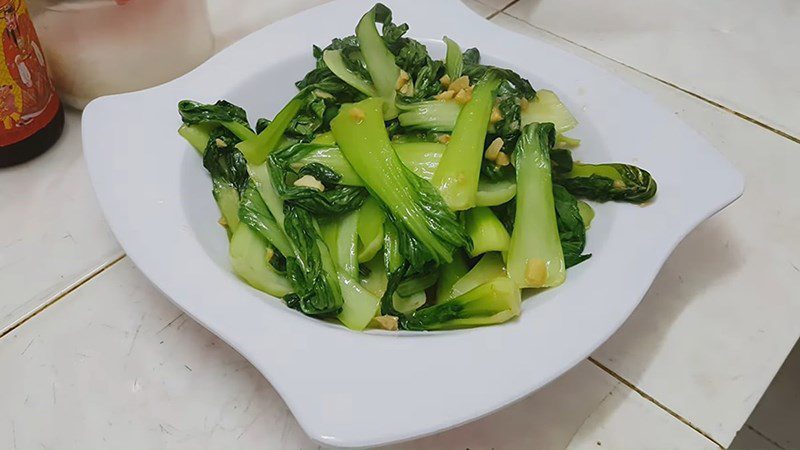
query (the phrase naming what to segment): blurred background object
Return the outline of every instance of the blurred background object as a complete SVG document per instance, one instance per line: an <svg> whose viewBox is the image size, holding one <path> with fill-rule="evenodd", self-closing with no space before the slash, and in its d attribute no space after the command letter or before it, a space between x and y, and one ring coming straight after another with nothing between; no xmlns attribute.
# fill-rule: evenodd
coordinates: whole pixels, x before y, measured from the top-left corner
<svg viewBox="0 0 800 450"><path fill-rule="evenodd" d="M29 0L32 17L43 43L56 86L64 102L79 109L95 98L104 95L139 90L167 82L189 71L223 48L275 20L326 2L328 0L303 0L277 2L266 0Z"/></svg>
<svg viewBox="0 0 800 450"><path fill-rule="evenodd" d="M46 61L26 4L24 0L0 0L0 167L23 163L39 155L51 147L61 135L64 121L63 109L48 73Z"/></svg>
<svg viewBox="0 0 800 450"><path fill-rule="evenodd" d="M138 90L163 83L184 74L204 61L213 54L214 46L206 4L203 0L130 0L126 2L111 0L29 0L32 16L46 51L46 55L57 89L65 103L81 109L92 99L102 95Z"/></svg>
<svg viewBox="0 0 800 450"><path fill-rule="evenodd" d="M247 35L281 18L285 18L318 5L325 3L331 0L299 0L285 1L263 0L206 0L208 8L212 31L215 37L215 47L217 52ZM232 5L235 5L235 13L232 13Z"/></svg>

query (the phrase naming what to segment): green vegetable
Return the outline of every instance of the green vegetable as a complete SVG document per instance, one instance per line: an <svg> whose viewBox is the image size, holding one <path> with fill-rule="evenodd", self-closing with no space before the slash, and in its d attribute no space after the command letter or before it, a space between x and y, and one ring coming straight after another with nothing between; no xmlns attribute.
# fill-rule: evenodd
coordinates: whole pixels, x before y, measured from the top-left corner
<svg viewBox="0 0 800 450"><path fill-rule="evenodd" d="M410 330L441 330L463 328L496 324L508 321L520 314L521 300L520 291L511 279L505 278L497 278L449 301L418 310L411 314L403 317L400 322L402 328Z"/></svg>
<svg viewBox="0 0 800 450"><path fill-rule="evenodd" d="M283 153L282 158L294 172L298 172L304 167L313 163L317 163L326 166L340 176L338 183L351 186L363 186L363 182L350 165L335 145L309 143L311 144L298 144L292 147L290 151Z"/></svg>
<svg viewBox="0 0 800 450"><path fill-rule="evenodd" d="M305 95L303 104L284 132L284 138L288 137L306 141L313 139L316 132L326 130L330 120L335 116L338 111L339 106L332 102L333 98L327 93L316 89ZM280 143L276 148L280 148Z"/></svg>
<svg viewBox="0 0 800 450"><path fill-rule="evenodd" d="M480 54L478 48L472 48L465 50L462 56L464 66L468 65L473 66L480 64Z"/></svg>
<svg viewBox="0 0 800 450"><path fill-rule="evenodd" d="M549 152L554 142L555 132L552 123L526 125L515 149L514 155L517 179L516 214L507 259L507 264L509 275L519 287L552 287L563 283L566 275L564 257L559 237L552 186Z"/></svg>
<svg viewBox="0 0 800 450"><path fill-rule="evenodd" d="M266 118L260 118L258 119L257 120L255 130L257 134L260 133L268 127L271 122L271 120Z"/></svg>
<svg viewBox="0 0 800 450"><path fill-rule="evenodd" d="M497 165L494 161L490 161L484 158L481 162L481 179L490 182L500 182L504 180L512 179L515 175L515 171L512 165L501 166ZM508 152L504 152L507 156L510 152L510 149ZM516 144L516 139L514 141Z"/></svg>
<svg viewBox="0 0 800 450"><path fill-rule="evenodd" d="M335 146L336 144L335 139L331 131L329 131L322 133L318 134L311 142L313 144L317 144L325 146Z"/></svg>
<svg viewBox="0 0 800 450"><path fill-rule="evenodd" d="M358 278L359 274L359 267L356 255L357 237L358 211L347 213L340 218L329 220L320 224L320 233L334 261L340 274L343 274L350 278Z"/></svg>
<svg viewBox="0 0 800 450"><path fill-rule="evenodd" d="M560 100L556 94L548 90L538 90L536 94L535 98L530 102L528 108L521 113L521 120L523 125L534 123L544 123L548 122L554 124L556 132L563 133L572 129L579 123Z"/></svg>
<svg viewBox="0 0 800 450"><path fill-rule="evenodd" d="M517 186L513 179L502 179L496 182L491 182L481 177L478 186L478 190L476 196L476 206L497 206L511 201L516 196Z"/></svg>
<svg viewBox="0 0 800 450"><path fill-rule="evenodd" d="M586 243L585 228L586 229L579 207L577 200L563 187L557 184L553 186L553 193L560 240L563 252L566 269L587 260L591 255L586 255L582 254Z"/></svg>
<svg viewBox="0 0 800 450"><path fill-rule="evenodd" d="M349 85L366 95L372 97L377 96L377 92L371 81L363 78L357 73L348 68L344 61L341 50L326 50L323 54L323 59L326 65L330 70L334 74Z"/></svg>
<svg viewBox="0 0 800 450"><path fill-rule="evenodd" d="M490 252L481 257L477 264L455 282L449 292L439 300L440 303L459 296L474 289L479 286L498 278L507 277L506 268L502 258L500 254L496 252Z"/></svg>
<svg viewBox="0 0 800 450"><path fill-rule="evenodd" d="M399 327L408 330L441 330L489 325L508 321L520 314L521 289L554 287L565 281L567 269L591 257L584 253L594 210L581 199L647 202L658 189L649 172L628 164L587 164L573 161L572 151L581 141L563 135L578 123L553 91L539 91L513 70L482 64L478 49L461 50L457 43L444 36L447 52L444 60L433 60L424 44L408 37L409 25L393 22L391 10L378 3L360 19L353 35L332 39L326 47L313 46L314 68L295 84L299 91L275 117L257 119L253 132L244 109L223 100L207 105L185 99L178 104L182 124L177 132L201 155L229 239L230 259L234 272L252 287L282 298L288 306L316 319L337 320L350 329ZM469 78L471 99L436 100L449 80Z"/></svg>
<svg viewBox="0 0 800 450"><path fill-rule="evenodd" d="M269 125L260 133L250 138L242 138L246 140L236 145L237 147L244 155L249 164L259 165L264 163L269 155L277 148L285 132L300 111L306 104L310 94L308 90L303 90L298 93L275 117Z"/></svg>
<svg viewBox="0 0 800 450"><path fill-rule="evenodd" d="M212 132L208 141L203 157L203 164L213 179L221 183L225 183L229 184L235 188L237 192L241 192L247 184L248 176L246 162L243 156L234 146L238 142L238 138L224 128L218 128Z"/></svg>
<svg viewBox="0 0 800 450"><path fill-rule="evenodd" d="M514 222L516 214L516 200L510 201L498 206L490 207L501 222L509 233L512 233L514 228Z"/></svg>
<svg viewBox="0 0 800 450"><path fill-rule="evenodd" d="M574 164L571 151L566 149L554 149L550 151L551 167L554 174L569 173L572 169Z"/></svg>
<svg viewBox="0 0 800 450"><path fill-rule="evenodd" d="M295 159L295 152L305 152L305 147L315 144L298 144L285 150L279 151L270 155L268 164L273 185L278 194L285 203L302 207L317 216L331 216L359 209L370 194L362 187L339 185L340 175L326 166L319 163L311 163L304 166L296 173L290 170L291 161ZM323 184L324 190L298 185L289 184L290 179L310 175Z"/></svg>
<svg viewBox="0 0 800 450"><path fill-rule="evenodd" d="M267 256L270 248L267 242L248 226L238 226L231 238L229 251L231 264L235 273L253 287L276 297L283 297L292 292L292 288L288 280L280 274L268 263Z"/></svg>
<svg viewBox="0 0 800 450"><path fill-rule="evenodd" d="M391 222L384 222L384 263L387 282L381 300L381 306L380 310L382 315L388 315L399 316L400 314L394 307L394 303L393 298L396 291L408 271L409 264L405 261L400 249L400 237L396 226Z"/></svg>
<svg viewBox="0 0 800 450"><path fill-rule="evenodd" d="M184 124L179 128L178 133L183 137L203 156L212 131L217 125L210 123L202 123L204 124L190 125Z"/></svg>
<svg viewBox="0 0 800 450"><path fill-rule="evenodd" d="M364 183L335 144L313 142L308 144L296 144L289 150L281 152L281 157L291 170L297 173L301 172L304 167L315 163L325 166L340 176L337 184L352 186L364 186ZM431 142L410 142L406 143L394 143L393 147L403 163L417 175L427 180L431 179L445 148L443 144ZM323 134L323 139L327 141L333 141L332 135Z"/></svg>
<svg viewBox="0 0 800 450"><path fill-rule="evenodd" d="M380 304L380 298L361 285L357 280L348 277L339 273L340 289L342 293L343 301L342 310L336 317L346 326L351 329L359 331L365 329L372 319L377 314Z"/></svg>
<svg viewBox="0 0 800 450"><path fill-rule="evenodd" d="M483 159L484 142L494 100L494 92L500 84L500 80L493 71L487 71L474 88L471 101L466 104L459 115L453 133L432 180L433 185L437 187L450 208L457 211L465 210L475 206L481 163Z"/></svg>
<svg viewBox="0 0 800 450"><path fill-rule="evenodd" d="M230 184L218 179L212 179L212 193L223 217L225 226L229 233L229 237L235 231L239 224L239 195L236 189Z"/></svg>
<svg viewBox="0 0 800 450"><path fill-rule="evenodd" d="M251 180L246 189L243 191L238 209L238 220L245 223L248 227L257 232L283 255L292 255L294 250L283 230L269 210L266 204L257 190L255 182Z"/></svg>
<svg viewBox="0 0 800 450"><path fill-rule="evenodd" d="M389 215L389 219L395 224L402 243L401 250L405 259L416 269L420 269L431 260L436 264L452 261L453 249L468 245L469 241L463 227L430 184L405 167L391 145L381 117L381 99L371 98L353 105L345 105L330 125L342 152L366 185L372 195L380 199Z"/></svg>
<svg viewBox="0 0 800 450"><path fill-rule="evenodd" d="M426 130L409 130L404 129L400 130L391 130L390 136L393 144L422 143L440 143L445 139L445 135L449 139L450 135L449 133L437 132Z"/></svg>
<svg viewBox="0 0 800 450"><path fill-rule="evenodd" d="M203 163L212 178L212 193L223 217L225 226L230 237L238 225L239 195L245 188L248 182L246 163L242 155L234 146L239 139L224 127L215 127L208 136L207 144L203 153Z"/></svg>
<svg viewBox="0 0 800 450"><path fill-rule="evenodd" d="M295 83L296 87L301 91L307 89L313 92L323 93L333 97L336 104L351 102L362 98L363 94L336 75L328 66L325 61L324 54L328 51L340 51L341 63L344 67L334 67L338 71L345 71L353 73L357 80L365 80L370 85L369 76L363 63L357 41L354 35L344 39L334 39L332 43L323 50L316 46L313 47L313 55L316 60L316 67L301 80ZM261 132L257 124L257 132Z"/></svg>
<svg viewBox="0 0 800 450"><path fill-rule="evenodd" d="M257 190L264 201L275 220L282 230L285 230L284 223L285 216L284 211L284 203L274 188L272 178L269 170L266 164L257 165L247 164L247 171Z"/></svg>
<svg viewBox="0 0 800 450"><path fill-rule="evenodd" d="M376 256L375 258L359 266L360 272L360 284L376 296L381 297L385 293L388 281L386 272L382 256Z"/></svg>
<svg viewBox="0 0 800 450"><path fill-rule="evenodd" d="M396 143L392 145L403 164L418 176L426 180L431 180L440 161L445 149L445 145L437 143L427 142L419 142L415 143Z"/></svg>
<svg viewBox="0 0 800 450"><path fill-rule="evenodd" d="M460 77L463 69L463 57L459 45L454 41L445 36L443 39L446 45L447 50L446 53L445 63L447 74L452 81Z"/></svg>
<svg viewBox="0 0 800 450"><path fill-rule="evenodd" d="M185 125L202 125L213 126L222 125L230 131L240 139L244 140L252 137L256 134L250 129L245 112L242 108L224 100L217 101L215 104L203 104L189 100L181 100L178 105L178 110Z"/></svg>
<svg viewBox="0 0 800 450"><path fill-rule="evenodd" d="M411 277L404 279L398 286L396 293L401 296L407 297L413 294L424 291L429 288L435 285L439 277L439 271L429 271L429 272L417 274Z"/></svg>
<svg viewBox="0 0 800 450"><path fill-rule="evenodd" d="M375 24L376 18L376 9L384 13L389 9L378 3L362 17L356 28L356 34L362 54L373 83L378 94L384 99L383 106L384 116L387 120L397 116L397 110L395 106L396 91L395 87L400 74L400 68L396 65L394 55L390 52L381 36L378 32Z"/></svg>
<svg viewBox="0 0 800 450"><path fill-rule="evenodd" d="M557 175L556 180L575 196L601 202L612 200L641 204L648 201L654 197L657 191L657 184L648 171L632 165L619 163L599 164L590 164L574 163L571 172Z"/></svg>
<svg viewBox="0 0 800 450"><path fill-rule="evenodd" d="M357 228L357 232L359 240L358 259L359 262L371 261L383 246L383 225L386 217L379 203L374 198L369 197L359 210Z"/></svg>
<svg viewBox="0 0 800 450"><path fill-rule="evenodd" d="M453 258L453 261L442 266L436 293L437 304L443 302L450 298L455 297L451 292L456 282L467 274L469 270L466 263L466 259L462 251L458 250Z"/></svg>
<svg viewBox="0 0 800 450"><path fill-rule="evenodd" d="M444 72L444 63L440 61L435 61L431 59L425 46L419 42L404 36L408 30L408 24L395 25L392 21L391 10L380 4L376 6L376 20L382 23L383 39L388 49L395 57L395 64L407 73L411 79L400 91L401 95L408 99L416 101L427 99L439 92L442 86L439 80Z"/></svg>
<svg viewBox="0 0 800 450"><path fill-rule="evenodd" d="M318 230L318 226L312 216L305 210L298 207L287 205L285 209L285 218L284 225L286 234L294 249L294 255L285 255L287 276L296 292L283 297L289 307L298 309L307 315L326 317L333 316L339 313L344 302L334 261Z"/></svg>
<svg viewBox="0 0 800 450"><path fill-rule="evenodd" d="M578 147L580 144L580 139L576 139L568 137L562 134L558 134L556 140L555 148L564 149L572 149Z"/></svg>
<svg viewBox="0 0 800 450"><path fill-rule="evenodd" d="M582 200L578 200L578 209L587 230L589 229L593 220L595 216L595 212L589 204Z"/></svg>
<svg viewBox="0 0 800 450"><path fill-rule="evenodd" d="M397 292L393 295L392 299L394 310L401 315L409 314L423 306L427 300L424 289L423 291L418 291L407 296L401 296Z"/></svg>
<svg viewBox="0 0 800 450"><path fill-rule="evenodd" d="M510 154L515 144L520 132L521 105L520 104L522 98L525 98L525 94L511 80L504 80L498 88L496 96L497 107L502 117L499 121L495 122L492 126L493 133L504 140L504 144L502 151Z"/></svg>
<svg viewBox="0 0 800 450"><path fill-rule="evenodd" d="M320 225L320 233L335 263L343 300L342 309L337 318L347 327L356 330L364 330L375 315L379 306L380 298L358 283L359 268L356 256L358 212L350 212L341 218L329 221Z"/></svg>
<svg viewBox="0 0 800 450"><path fill-rule="evenodd" d="M453 100L428 100L428 101L406 104L399 103L397 106L401 112L398 117L401 126L411 129L422 129L427 130L449 132L453 130L463 106Z"/></svg>
<svg viewBox="0 0 800 450"><path fill-rule="evenodd" d="M465 217L466 229L473 243L473 248L469 253L469 257L474 257L484 253L495 251L502 252L507 251L510 239L509 234L502 224L488 207L476 207L465 212Z"/></svg>

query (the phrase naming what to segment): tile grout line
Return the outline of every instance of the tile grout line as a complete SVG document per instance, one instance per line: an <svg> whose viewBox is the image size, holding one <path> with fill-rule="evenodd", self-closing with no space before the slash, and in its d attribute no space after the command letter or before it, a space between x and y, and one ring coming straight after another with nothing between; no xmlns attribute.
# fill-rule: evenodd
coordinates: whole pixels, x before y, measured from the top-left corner
<svg viewBox="0 0 800 450"><path fill-rule="evenodd" d="M519 1L517 0L510 4L505 8L492 16L493 18L501 13L508 17L522 22L538 30L604 58L614 62L645 76L682 92L731 114L739 118L778 135L793 142L800 144L800 137L796 137L788 133L726 106L713 100L706 98L701 95L668 81L664 80L604 54L589 47L583 45L522 19L505 12L506 9Z"/></svg>
<svg viewBox="0 0 800 450"><path fill-rule="evenodd" d="M487 21L492 19L498 15L504 12L504 11L520 1L521 0L512 0L511 2L507 4L503 7L492 13L486 17Z"/></svg>
<svg viewBox="0 0 800 450"><path fill-rule="evenodd" d="M618 381L638 394L646 400L652 403L670 415L706 438L722 449L726 448L707 433L674 411L627 380L620 375L598 361L594 357L590 356L587 359L601 369L610 375Z"/></svg>
<svg viewBox="0 0 800 450"><path fill-rule="evenodd" d="M745 426L757 435L779 449L783 450L787 449L781 445L780 444L749 424L745 424Z"/></svg>
<svg viewBox="0 0 800 450"><path fill-rule="evenodd" d="M123 254L106 264L101 266L97 269L77 281L74 285L69 287L65 290L44 303L28 314L19 319L4 330L0 332L0 339L10 334L31 319L49 307L78 289L101 274L126 257L125 252Z"/></svg>

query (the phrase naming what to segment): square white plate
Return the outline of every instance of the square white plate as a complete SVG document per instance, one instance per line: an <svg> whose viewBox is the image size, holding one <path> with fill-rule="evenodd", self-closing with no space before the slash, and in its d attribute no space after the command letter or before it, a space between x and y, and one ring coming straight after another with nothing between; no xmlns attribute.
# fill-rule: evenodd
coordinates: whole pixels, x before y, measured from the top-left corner
<svg viewBox="0 0 800 450"><path fill-rule="evenodd" d="M659 183L659 195L648 207L611 203L599 205L589 236L588 250L595 256L569 271L565 285L526 299L520 319L500 326L444 333L398 334L358 333L306 317L240 281L229 269L226 235L216 222L219 215L212 197L210 180L196 152L178 135L177 101L188 98L206 102L227 99L246 108L252 122L258 117L272 117L296 92L293 83L312 67L311 44L325 45L333 38L351 34L360 16L373 5L369 1L343 0L321 6L264 28L230 47L185 76L153 89L97 99L86 108L83 118L84 151L96 193L117 239L144 274L181 308L248 358L279 392L305 431L316 441L333 446L371 446L422 436L470 421L517 400L543 386L587 356L622 324L644 295L668 255L689 230L742 195L742 176L695 132L642 93L603 70L564 51L499 28L471 12L457 0L431 0L421 9L416 2L388 1L397 22L408 22L413 36L428 44L435 57L444 54L439 39L446 34L466 48L478 46L484 62L514 68L537 88L553 88L581 123L571 135L583 139L576 157L587 162L632 162L649 170Z"/></svg>

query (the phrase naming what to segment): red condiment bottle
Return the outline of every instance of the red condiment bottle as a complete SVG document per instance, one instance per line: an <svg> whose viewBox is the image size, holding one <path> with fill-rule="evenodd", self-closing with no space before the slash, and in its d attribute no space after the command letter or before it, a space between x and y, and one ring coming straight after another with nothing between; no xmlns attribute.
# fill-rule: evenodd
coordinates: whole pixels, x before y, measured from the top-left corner
<svg viewBox="0 0 800 450"><path fill-rule="evenodd" d="M61 134L64 122L64 112L48 72L43 52L24 0L0 0L0 41L2 48L0 55L0 167L22 163L43 153L55 143Z"/></svg>

